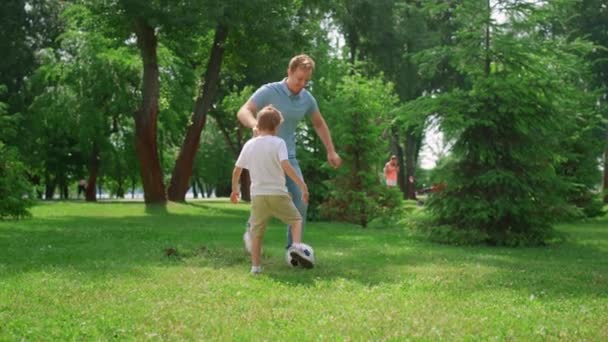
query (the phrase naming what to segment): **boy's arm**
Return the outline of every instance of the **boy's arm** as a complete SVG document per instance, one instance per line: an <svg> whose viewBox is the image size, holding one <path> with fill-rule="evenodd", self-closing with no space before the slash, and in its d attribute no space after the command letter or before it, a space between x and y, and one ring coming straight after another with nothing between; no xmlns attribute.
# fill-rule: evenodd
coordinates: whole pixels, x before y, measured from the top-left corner
<svg viewBox="0 0 608 342"><path fill-rule="evenodd" d="M236 204L238 201L240 193L239 188L239 180L242 170L242 168L235 166L233 170L232 177L232 191L230 197L231 202Z"/></svg>
<svg viewBox="0 0 608 342"><path fill-rule="evenodd" d="M286 175L290 177L296 184L300 189L302 193L302 198L305 203L308 203L309 195L308 191L307 186L304 182L297 174L295 170L291 165L288 160L283 160L282 162L281 160L281 165Z"/></svg>

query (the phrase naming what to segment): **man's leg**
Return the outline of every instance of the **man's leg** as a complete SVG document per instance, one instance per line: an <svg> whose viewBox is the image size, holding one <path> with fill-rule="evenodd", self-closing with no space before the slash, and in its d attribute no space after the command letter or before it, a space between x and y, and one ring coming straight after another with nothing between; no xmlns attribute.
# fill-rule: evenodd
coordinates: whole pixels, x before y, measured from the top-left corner
<svg viewBox="0 0 608 342"><path fill-rule="evenodd" d="M303 240L304 227L305 225L308 206L309 205L302 200L302 195L297 185L288 177L286 177L286 185L288 190L291 195L294 204L302 217L301 234ZM291 165L295 170L297 175L302 178L302 173L299 165L296 159L291 159L290 157L289 161ZM293 241L291 233L291 229L289 225L287 227L287 244L286 248L290 247Z"/></svg>
<svg viewBox="0 0 608 342"><path fill-rule="evenodd" d="M292 244L298 244L302 243L301 236L302 221L297 221L289 225L290 229L290 235L292 239Z"/></svg>
<svg viewBox="0 0 608 342"><path fill-rule="evenodd" d="M291 246L288 251L293 259L296 263L291 265L297 265L305 268L310 269L314 267L314 260L310 254L302 245L300 237L301 230L301 221L295 221L291 226L291 231L293 239L293 242Z"/></svg>

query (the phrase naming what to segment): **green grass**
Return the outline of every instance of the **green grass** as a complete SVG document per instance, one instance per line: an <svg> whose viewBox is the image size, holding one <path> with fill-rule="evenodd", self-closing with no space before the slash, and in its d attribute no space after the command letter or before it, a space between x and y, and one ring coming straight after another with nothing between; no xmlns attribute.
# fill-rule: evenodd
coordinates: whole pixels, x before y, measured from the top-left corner
<svg viewBox="0 0 608 342"><path fill-rule="evenodd" d="M313 270L289 269L284 262L284 227L275 221L265 236L263 275L256 277L249 274L249 260L242 247L243 224L248 214L248 205L232 205L225 201L198 201L187 205L171 204L165 209L147 210L142 203L42 203L33 208L33 219L21 221L0 221L0 340L285 340L289 339L310 340L608 340L608 218L558 226L559 230L569 235L567 242L542 248L451 247L423 241L402 228L366 229L339 223L309 223L304 240L314 246L318 264ZM166 248L176 248L180 255L167 257Z"/></svg>

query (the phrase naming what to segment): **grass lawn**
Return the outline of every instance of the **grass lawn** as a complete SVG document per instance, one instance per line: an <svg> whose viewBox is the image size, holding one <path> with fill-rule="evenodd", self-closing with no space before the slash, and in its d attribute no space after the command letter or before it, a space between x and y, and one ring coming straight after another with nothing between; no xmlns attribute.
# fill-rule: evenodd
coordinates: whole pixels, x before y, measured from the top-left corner
<svg viewBox="0 0 608 342"><path fill-rule="evenodd" d="M142 203L120 202L92 204L77 202L42 203L33 208L33 219L21 221L0 221L0 340L288 340L585 340L608 341L608 218L558 226L570 236L567 242L542 248L451 247L423 241L402 228L366 229L339 223L316 222L308 224L304 240L315 248L317 265L313 270L289 269L284 260L285 229L278 221L272 224L265 237L263 275L255 277L249 274L249 262L241 240L248 209L246 204L233 205L225 201L198 201L187 204L169 204L166 210L147 211ZM179 257L165 255L168 248L177 248Z"/></svg>

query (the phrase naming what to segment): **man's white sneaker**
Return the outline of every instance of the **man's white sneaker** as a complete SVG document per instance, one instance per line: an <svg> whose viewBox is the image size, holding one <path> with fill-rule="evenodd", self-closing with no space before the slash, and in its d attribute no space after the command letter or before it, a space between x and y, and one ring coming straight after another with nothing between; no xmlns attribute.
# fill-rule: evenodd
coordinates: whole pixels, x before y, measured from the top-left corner
<svg viewBox="0 0 608 342"><path fill-rule="evenodd" d="M304 268L310 269L314 267L314 258L311 251L307 250L306 248L299 244L293 244L288 250L291 257L296 261L298 265Z"/></svg>

